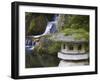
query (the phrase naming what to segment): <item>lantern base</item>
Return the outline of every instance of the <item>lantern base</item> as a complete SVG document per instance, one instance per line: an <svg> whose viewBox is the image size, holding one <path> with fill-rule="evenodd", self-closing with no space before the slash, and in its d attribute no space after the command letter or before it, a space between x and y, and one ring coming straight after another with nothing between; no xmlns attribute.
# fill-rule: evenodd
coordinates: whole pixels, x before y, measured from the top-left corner
<svg viewBox="0 0 100 81"><path fill-rule="evenodd" d="M69 61L61 60L58 66L60 67L73 66L78 66L85 65L89 65L89 64L88 60L82 61Z"/></svg>

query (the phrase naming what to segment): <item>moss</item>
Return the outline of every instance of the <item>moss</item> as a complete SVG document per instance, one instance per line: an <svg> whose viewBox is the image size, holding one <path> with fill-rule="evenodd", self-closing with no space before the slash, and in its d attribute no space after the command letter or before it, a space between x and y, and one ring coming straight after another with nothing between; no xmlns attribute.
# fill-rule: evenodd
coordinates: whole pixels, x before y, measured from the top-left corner
<svg viewBox="0 0 100 81"><path fill-rule="evenodd" d="M71 28L66 28L66 29L61 32L63 32L65 36L70 35L71 35L76 39L90 40L89 39L89 33L85 30L81 28L77 29Z"/></svg>
<svg viewBox="0 0 100 81"><path fill-rule="evenodd" d="M35 22L33 18L30 23L30 25L28 31L28 32L32 31L32 28L33 30L35 26Z"/></svg>

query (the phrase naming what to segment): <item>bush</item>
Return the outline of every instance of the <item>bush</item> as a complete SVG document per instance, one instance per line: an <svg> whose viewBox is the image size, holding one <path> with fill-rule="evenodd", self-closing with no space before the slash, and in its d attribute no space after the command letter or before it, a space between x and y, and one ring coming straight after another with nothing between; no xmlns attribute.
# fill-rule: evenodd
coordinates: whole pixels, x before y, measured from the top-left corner
<svg viewBox="0 0 100 81"><path fill-rule="evenodd" d="M81 28L77 29L70 28L67 28L61 32L65 33L63 34L67 36L67 35L71 35L76 39L80 39L89 40L89 32L88 32L85 30Z"/></svg>

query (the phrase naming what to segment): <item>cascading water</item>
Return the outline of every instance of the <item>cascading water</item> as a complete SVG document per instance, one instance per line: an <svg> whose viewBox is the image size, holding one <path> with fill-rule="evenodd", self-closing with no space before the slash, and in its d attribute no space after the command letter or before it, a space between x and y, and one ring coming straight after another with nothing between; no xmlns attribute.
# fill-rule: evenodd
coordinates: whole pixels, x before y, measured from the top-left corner
<svg viewBox="0 0 100 81"><path fill-rule="evenodd" d="M57 15L54 15L53 20L49 22L48 22L45 32L41 35L47 35L48 34L55 33L57 30L56 25L57 19Z"/></svg>
<svg viewBox="0 0 100 81"><path fill-rule="evenodd" d="M56 26L58 18L58 15L54 15L54 16L51 21L48 22L45 30L43 34L35 36L33 36L31 37L37 38L42 36L51 34L57 32L57 27ZM25 44L26 50L31 51L33 50L35 45L37 44L29 39L28 38L25 42L26 46Z"/></svg>

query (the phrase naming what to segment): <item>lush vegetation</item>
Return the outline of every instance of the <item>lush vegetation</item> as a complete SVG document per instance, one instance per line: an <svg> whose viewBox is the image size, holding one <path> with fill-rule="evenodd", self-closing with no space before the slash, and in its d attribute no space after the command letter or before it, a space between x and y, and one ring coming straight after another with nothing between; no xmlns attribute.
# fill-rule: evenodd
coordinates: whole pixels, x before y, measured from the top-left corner
<svg viewBox="0 0 100 81"><path fill-rule="evenodd" d="M71 35L77 39L80 39L89 40L89 16L79 15L68 15L68 20L67 25L66 23L61 31L66 35ZM66 15L65 14L65 16L66 16Z"/></svg>
<svg viewBox="0 0 100 81"><path fill-rule="evenodd" d="M41 37L39 41L40 41L40 45L35 47L32 53L30 53L30 54L26 52L26 66L27 68L40 67L49 67L58 66L59 60L57 56L57 54L60 50L61 48L61 44L60 42L56 42L52 40L48 39L52 36L45 36ZM61 32L59 33L64 33L65 36L70 35L71 35L76 38L74 39L78 39L81 40L79 39L89 40L89 16L79 15L63 15L66 17L63 17L65 21L64 22L63 26L60 25L61 27L57 29L60 29L58 33ZM26 17L25 21L26 19L25 23L26 27L26 36L34 35L38 35L43 33L45 31L48 21L51 21L52 19L53 14L47 14L31 13L27 13L26 11L25 19ZM89 44L88 42L85 46L87 51L89 51Z"/></svg>

